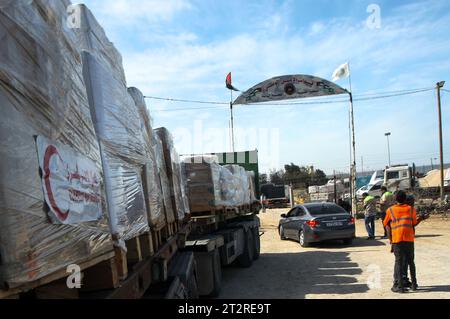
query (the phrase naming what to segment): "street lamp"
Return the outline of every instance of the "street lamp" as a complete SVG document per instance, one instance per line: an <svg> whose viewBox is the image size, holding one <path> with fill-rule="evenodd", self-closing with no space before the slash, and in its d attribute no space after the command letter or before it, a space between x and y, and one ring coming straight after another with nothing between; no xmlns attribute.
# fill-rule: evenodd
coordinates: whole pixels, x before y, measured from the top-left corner
<svg viewBox="0 0 450 319"><path fill-rule="evenodd" d="M440 156L440 170L441 185L440 193L442 202L444 199L444 169L443 148L443 142L442 121L441 100L440 90L444 87L445 83L445 81L441 81L436 84L438 103L439 128L439 134Z"/></svg>
<svg viewBox="0 0 450 319"><path fill-rule="evenodd" d="M439 159L435 158L431 158L431 170L434 170L434 164L433 160L436 161Z"/></svg>
<svg viewBox="0 0 450 319"><path fill-rule="evenodd" d="M391 162L390 147L390 143L389 138L391 135L391 133L389 132L387 133L385 133L385 135L387 138L388 151L389 167L391 166Z"/></svg>

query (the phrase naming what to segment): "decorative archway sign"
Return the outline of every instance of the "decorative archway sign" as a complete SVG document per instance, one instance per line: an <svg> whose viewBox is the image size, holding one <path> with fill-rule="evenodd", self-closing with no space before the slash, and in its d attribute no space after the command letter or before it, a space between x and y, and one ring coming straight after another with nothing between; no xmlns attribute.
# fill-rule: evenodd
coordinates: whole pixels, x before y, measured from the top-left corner
<svg viewBox="0 0 450 319"><path fill-rule="evenodd" d="M352 147L351 182L351 188L352 210L355 216L357 212L356 201L356 154L355 131L352 93L338 85L330 81L315 76L301 75L290 75L280 76L269 79L254 86L240 95L234 102L230 103L231 111L234 105L247 105L278 101L300 99L345 94L349 94L350 110L350 123L352 134L350 143Z"/></svg>

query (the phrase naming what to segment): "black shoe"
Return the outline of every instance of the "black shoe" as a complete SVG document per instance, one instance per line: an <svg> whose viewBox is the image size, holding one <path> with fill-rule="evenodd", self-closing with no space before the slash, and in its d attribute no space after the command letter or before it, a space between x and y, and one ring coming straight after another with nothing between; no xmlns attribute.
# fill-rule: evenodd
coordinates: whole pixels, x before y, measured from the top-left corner
<svg viewBox="0 0 450 319"><path fill-rule="evenodd" d="M414 285L408 280L405 280L403 283L403 287L409 289Z"/></svg>
<svg viewBox="0 0 450 319"><path fill-rule="evenodd" d="M412 284L411 287L412 292L413 291L417 291L419 288L417 284Z"/></svg>
<svg viewBox="0 0 450 319"><path fill-rule="evenodd" d="M391 288L391 291L395 293L404 293L407 291L403 288L401 288L399 287L395 286Z"/></svg>

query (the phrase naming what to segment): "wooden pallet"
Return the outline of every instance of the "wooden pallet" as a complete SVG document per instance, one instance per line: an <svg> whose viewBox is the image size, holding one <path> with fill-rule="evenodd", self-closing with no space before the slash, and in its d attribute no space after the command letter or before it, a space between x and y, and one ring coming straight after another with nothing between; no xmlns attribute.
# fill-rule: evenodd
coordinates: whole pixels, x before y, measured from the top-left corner
<svg viewBox="0 0 450 319"><path fill-rule="evenodd" d="M131 267L127 278L121 282L120 287L113 289L86 294L82 294L82 298L91 299L141 299L150 286L161 283L167 280L168 276L168 266L173 257L180 248L185 246L186 239L190 231L190 225L186 225L184 228L180 229L175 235L171 237L156 251L154 255L136 264Z"/></svg>
<svg viewBox="0 0 450 319"><path fill-rule="evenodd" d="M122 280L126 279L128 276L128 268L133 265L138 263L147 258L151 256L155 253L155 247L154 240L152 232L148 232L136 237L126 241L125 244L128 251L124 251L121 247L115 247L116 260L118 265L119 278Z"/></svg>
<svg viewBox="0 0 450 319"><path fill-rule="evenodd" d="M66 270L66 268L60 270L24 286L6 291L0 289L0 299L12 298L16 299L25 294L40 299L46 299L77 298L79 291L85 291L117 288L119 285L118 269L114 251L109 252L99 256L78 264L81 271L82 287L80 290L76 289L69 289L67 286L67 279L70 274Z"/></svg>

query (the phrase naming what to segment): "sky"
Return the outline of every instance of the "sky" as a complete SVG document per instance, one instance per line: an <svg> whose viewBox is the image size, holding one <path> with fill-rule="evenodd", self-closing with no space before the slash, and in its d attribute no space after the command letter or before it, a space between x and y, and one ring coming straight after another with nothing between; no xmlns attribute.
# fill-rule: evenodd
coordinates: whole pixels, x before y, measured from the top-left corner
<svg viewBox="0 0 450 319"><path fill-rule="evenodd" d="M427 88L432 89L438 81L447 80L450 87L450 2L446 0L413 1L313 0L206 1L202 0L118 0L114 1L86 0L85 4L91 9L122 56L128 85L137 87L147 96L228 103L231 95L225 87L225 77L231 71L233 75L233 85L243 91L271 77L289 74L309 74L331 80L333 71L342 63L350 62L352 91L356 99L386 92ZM235 144L238 151L258 149L261 171L282 168L285 164L312 165L329 173L349 170L350 156L348 102L286 106L236 106L234 110ZM421 93L376 100L354 101L357 171L381 169L389 162L386 132L390 132L391 164L429 164L439 157L437 95L435 89ZM167 127L173 135L179 154L194 154L230 151L230 109L225 105L172 102L148 99L147 104L155 127ZM450 158L450 126L450 93L442 91L442 105L444 137L444 157ZM348 78L335 82L349 90Z"/></svg>

